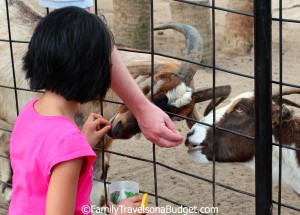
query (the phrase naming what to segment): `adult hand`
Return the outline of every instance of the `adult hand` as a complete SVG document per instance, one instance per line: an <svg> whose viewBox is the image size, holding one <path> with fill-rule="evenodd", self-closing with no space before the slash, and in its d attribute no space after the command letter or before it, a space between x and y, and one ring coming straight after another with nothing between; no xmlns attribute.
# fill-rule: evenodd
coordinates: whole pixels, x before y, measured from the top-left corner
<svg viewBox="0 0 300 215"><path fill-rule="evenodd" d="M149 102L146 107L144 107L142 111L135 115L138 122L140 128L145 137L150 141L161 147L165 147L168 148L176 146L184 141L184 137L177 131L175 126L171 120L168 115L159 108L153 104Z"/></svg>

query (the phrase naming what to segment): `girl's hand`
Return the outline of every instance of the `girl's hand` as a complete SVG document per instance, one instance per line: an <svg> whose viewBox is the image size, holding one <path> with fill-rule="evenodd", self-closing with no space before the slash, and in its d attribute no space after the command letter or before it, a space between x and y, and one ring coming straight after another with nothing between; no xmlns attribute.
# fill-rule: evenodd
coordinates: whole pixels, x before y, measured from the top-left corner
<svg viewBox="0 0 300 215"><path fill-rule="evenodd" d="M146 213L139 213L137 212L142 212L142 210L138 208L140 208L142 198L139 196L135 196L124 199L118 205L114 205L112 202L108 201L108 207L110 208L114 207L114 210L110 210L118 213L115 214L117 215L129 215L127 214L135 215L143 215ZM135 209L137 210L134 210ZM127 210L127 213L126 212ZM132 213L129 213L130 212Z"/></svg>
<svg viewBox="0 0 300 215"><path fill-rule="evenodd" d="M103 136L108 132L111 127L111 126L110 122L106 120L99 114L91 113L88 118L86 122L84 124L82 128L82 131L88 141L92 148L93 147L94 147Z"/></svg>

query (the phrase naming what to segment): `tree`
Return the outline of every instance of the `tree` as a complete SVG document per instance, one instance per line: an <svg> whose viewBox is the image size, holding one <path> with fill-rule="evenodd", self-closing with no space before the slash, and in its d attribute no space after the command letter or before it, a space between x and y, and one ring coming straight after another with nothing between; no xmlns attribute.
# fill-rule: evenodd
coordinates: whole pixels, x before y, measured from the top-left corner
<svg viewBox="0 0 300 215"><path fill-rule="evenodd" d="M113 14L114 24L113 28L114 36L116 43L119 44L138 49L149 49L150 45L150 11L151 13L150 4L150 0L113 0Z"/></svg>
<svg viewBox="0 0 300 215"><path fill-rule="evenodd" d="M212 52L213 54L212 45L212 37L211 20L211 16L210 9L206 7L199 6L195 6L195 5L182 2L175 2L175 1L170 4L173 22L185 23L194 27L198 30L203 40L203 50L202 63L208 64L212 64ZM185 49L186 51L185 42L186 41L179 33L175 33L175 40L177 40L177 45L179 49L179 56L185 56ZM209 5L209 0L196 0L192 1L195 2Z"/></svg>
<svg viewBox="0 0 300 215"><path fill-rule="evenodd" d="M254 22L254 18L247 16L234 13L228 12L226 16L225 37L225 42L222 48L223 53L238 54L247 54L250 52L253 45L253 36L254 28L253 30ZM253 0L229 0L229 6L228 4L229 9L236 11L250 13L248 14L253 14Z"/></svg>

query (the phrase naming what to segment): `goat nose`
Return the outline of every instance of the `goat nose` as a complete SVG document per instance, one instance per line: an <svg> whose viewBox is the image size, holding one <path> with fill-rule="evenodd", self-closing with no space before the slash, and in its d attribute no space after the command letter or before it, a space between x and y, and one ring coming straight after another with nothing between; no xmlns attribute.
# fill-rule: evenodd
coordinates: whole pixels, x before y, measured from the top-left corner
<svg viewBox="0 0 300 215"><path fill-rule="evenodd" d="M120 133L121 131L122 123L120 120L119 122L114 125L113 123L112 126L110 130L108 131L107 135L112 138L119 138Z"/></svg>
<svg viewBox="0 0 300 215"><path fill-rule="evenodd" d="M189 147L187 146L191 145L189 143L188 137L185 141L185 146Z"/></svg>
<svg viewBox="0 0 300 215"><path fill-rule="evenodd" d="M194 134L194 130L190 130L187 134L187 138Z"/></svg>
<svg viewBox="0 0 300 215"><path fill-rule="evenodd" d="M111 128L107 133L107 134L110 138L114 138L113 133Z"/></svg>

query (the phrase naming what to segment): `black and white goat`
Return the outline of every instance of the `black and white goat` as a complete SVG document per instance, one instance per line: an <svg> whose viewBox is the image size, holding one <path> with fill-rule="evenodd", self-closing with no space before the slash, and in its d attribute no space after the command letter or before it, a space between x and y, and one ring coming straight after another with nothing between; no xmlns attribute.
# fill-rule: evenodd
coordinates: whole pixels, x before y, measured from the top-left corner
<svg viewBox="0 0 300 215"><path fill-rule="evenodd" d="M213 139L213 132L212 128L203 124L195 124L187 135L186 144L188 148L188 153L197 163L206 163L213 160L213 141L215 142L215 160L218 162L242 162L254 170L255 166L255 141L248 138L219 129L215 129L215 138ZM231 103L222 108L216 110L215 123L217 127L236 132L240 134L255 137L255 100L253 91L239 95L231 100ZM300 149L300 118L294 115L292 110L284 104L299 107L299 105L282 97L283 103L282 108L282 144L291 147ZM292 188L296 193L300 194L300 151L290 149L282 147L282 182ZM273 98L272 111L273 137L273 142L279 144L280 127L279 123L280 109L278 102L279 94L275 93L272 97ZM279 146L273 146L273 180L278 179L279 167ZM203 118L200 122L213 125L213 114L211 113ZM283 89L283 95L296 94L300 94L300 89Z"/></svg>

